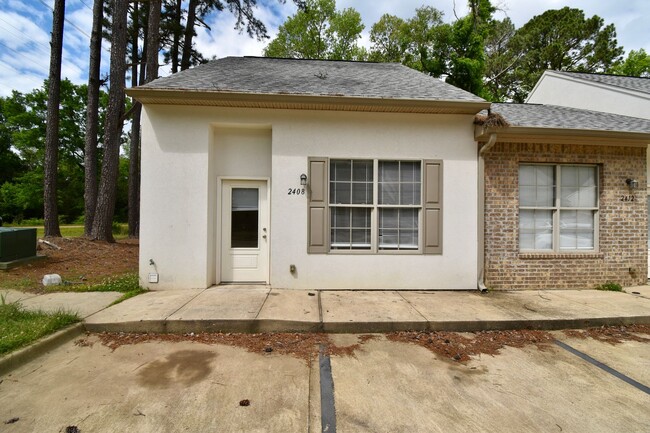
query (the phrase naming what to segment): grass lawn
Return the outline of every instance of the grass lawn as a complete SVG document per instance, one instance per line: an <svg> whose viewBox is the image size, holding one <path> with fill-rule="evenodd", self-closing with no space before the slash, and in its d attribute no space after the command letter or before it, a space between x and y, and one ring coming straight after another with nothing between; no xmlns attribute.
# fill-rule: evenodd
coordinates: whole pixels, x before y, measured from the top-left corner
<svg viewBox="0 0 650 433"><path fill-rule="evenodd" d="M123 274L125 275L108 277L99 284L87 285L75 285L51 286L45 287L45 291L60 292L105 292L110 291L123 293L123 295L110 305L119 303L125 300L146 292L149 290L142 288L139 284L139 279L136 273Z"/></svg>
<svg viewBox="0 0 650 433"><path fill-rule="evenodd" d="M4 299L1 299L0 306L0 355L4 354L25 346L42 337L52 333L71 324L78 322L81 319L75 314L71 314L63 312L51 313L36 312L24 310L19 303L4 304Z"/></svg>
<svg viewBox="0 0 650 433"><path fill-rule="evenodd" d="M84 232L84 225L61 225L60 228L62 237L79 237L83 236ZM113 235L115 239L123 239L128 237L128 224L115 224L113 231ZM14 227L19 228L23 227L36 228L37 230L37 238L44 238L44 226L28 226L7 224L6 227Z"/></svg>

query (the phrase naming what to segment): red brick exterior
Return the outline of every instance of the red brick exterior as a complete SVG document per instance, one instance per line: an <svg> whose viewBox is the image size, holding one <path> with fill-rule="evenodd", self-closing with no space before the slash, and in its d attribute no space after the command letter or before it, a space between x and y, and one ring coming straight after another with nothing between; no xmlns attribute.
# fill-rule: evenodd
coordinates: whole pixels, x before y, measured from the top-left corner
<svg viewBox="0 0 650 433"><path fill-rule="evenodd" d="M615 282L625 286L644 284L647 278L647 258L646 147L596 146L559 144L498 143L485 154L485 281L488 288L496 289L589 288L608 282ZM600 177L598 250L593 253L561 254L523 254L519 252L518 235L519 222L518 217L518 172L520 163L598 164ZM638 179L640 188L631 192L625 183L626 178ZM621 201L622 196L634 195L634 201Z"/></svg>

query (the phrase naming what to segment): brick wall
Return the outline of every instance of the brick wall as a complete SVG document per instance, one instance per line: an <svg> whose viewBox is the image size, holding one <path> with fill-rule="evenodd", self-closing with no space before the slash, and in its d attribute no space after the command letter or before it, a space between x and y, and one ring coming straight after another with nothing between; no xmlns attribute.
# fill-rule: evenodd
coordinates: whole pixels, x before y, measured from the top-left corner
<svg viewBox="0 0 650 433"><path fill-rule="evenodd" d="M485 154L485 280L487 287L494 289L587 288L611 281L626 286L645 284L647 276L646 148L636 147L571 145L559 144L498 143ZM599 164L599 248L594 253L560 254L524 254L519 252L518 230L518 172L520 163ZM633 191L635 202L621 201L621 196L632 194L624 181L628 178L637 179L641 188Z"/></svg>

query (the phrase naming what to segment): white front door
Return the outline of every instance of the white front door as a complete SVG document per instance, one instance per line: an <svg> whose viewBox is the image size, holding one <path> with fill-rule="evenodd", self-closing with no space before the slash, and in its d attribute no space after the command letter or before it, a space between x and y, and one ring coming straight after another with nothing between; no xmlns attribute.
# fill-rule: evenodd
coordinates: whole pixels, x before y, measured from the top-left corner
<svg viewBox="0 0 650 433"><path fill-rule="evenodd" d="M244 181L224 180L222 184L221 231L221 282L233 282L268 283L269 265L269 215L267 191L267 182L255 180Z"/></svg>

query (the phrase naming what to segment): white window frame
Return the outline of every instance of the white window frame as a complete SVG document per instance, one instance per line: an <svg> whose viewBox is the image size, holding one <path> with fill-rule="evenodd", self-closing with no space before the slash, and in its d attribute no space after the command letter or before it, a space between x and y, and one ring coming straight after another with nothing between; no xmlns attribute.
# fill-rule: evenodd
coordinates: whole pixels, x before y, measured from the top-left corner
<svg viewBox="0 0 650 433"><path fill-rule="evenodd" d="M521 232L520 225L518 225L518 244L520 253L543 253L566 254L587 254L599 252L599 219L600 197L600 179L601 175L599 166L595 164L572 164L568 163L560 164L528 163L521 162L518 168L518 180L521 173L521 166L549 166L554 167L553 206L521 206L521 191L518 191L519 211L518 222L521 223L521 210L544 210L552 212L552 249L521 249ZM562 167L591 167L595 168L596 203L595 207L570 207L561 205L561 195L560 191L562 176ZM593 249L560 249L560 212L563 211L591 211L593 215Z"/></svg>
<svg viewBox="0 0 650 433"><path fill-rule="evenodd" d="M332 210L338 208L365 208L370 209L370 248L366 249L347 249L343 248L339 249L333 246L332 239L332 230L331 225L328 230L329 254L423 254L423 233L424 229L423 225L424 193L424 161L420 159L396 158L330 158L327 165L328 174L331 169L332 162L341 161L372 161L373 165L373 199L371 204L337 204L331 202L331 191L328 195L328 227L331 223L331 218ZM420 164L420 196L418 205L379 204L379 166L380 162L416 162ZM410 209L417 209L417 231L417 248L385 249L379 248L379 214L381 208ZM331 189L331 185L329 185L327 190ZM327 182L332 182L329 178Z"/></svg>

